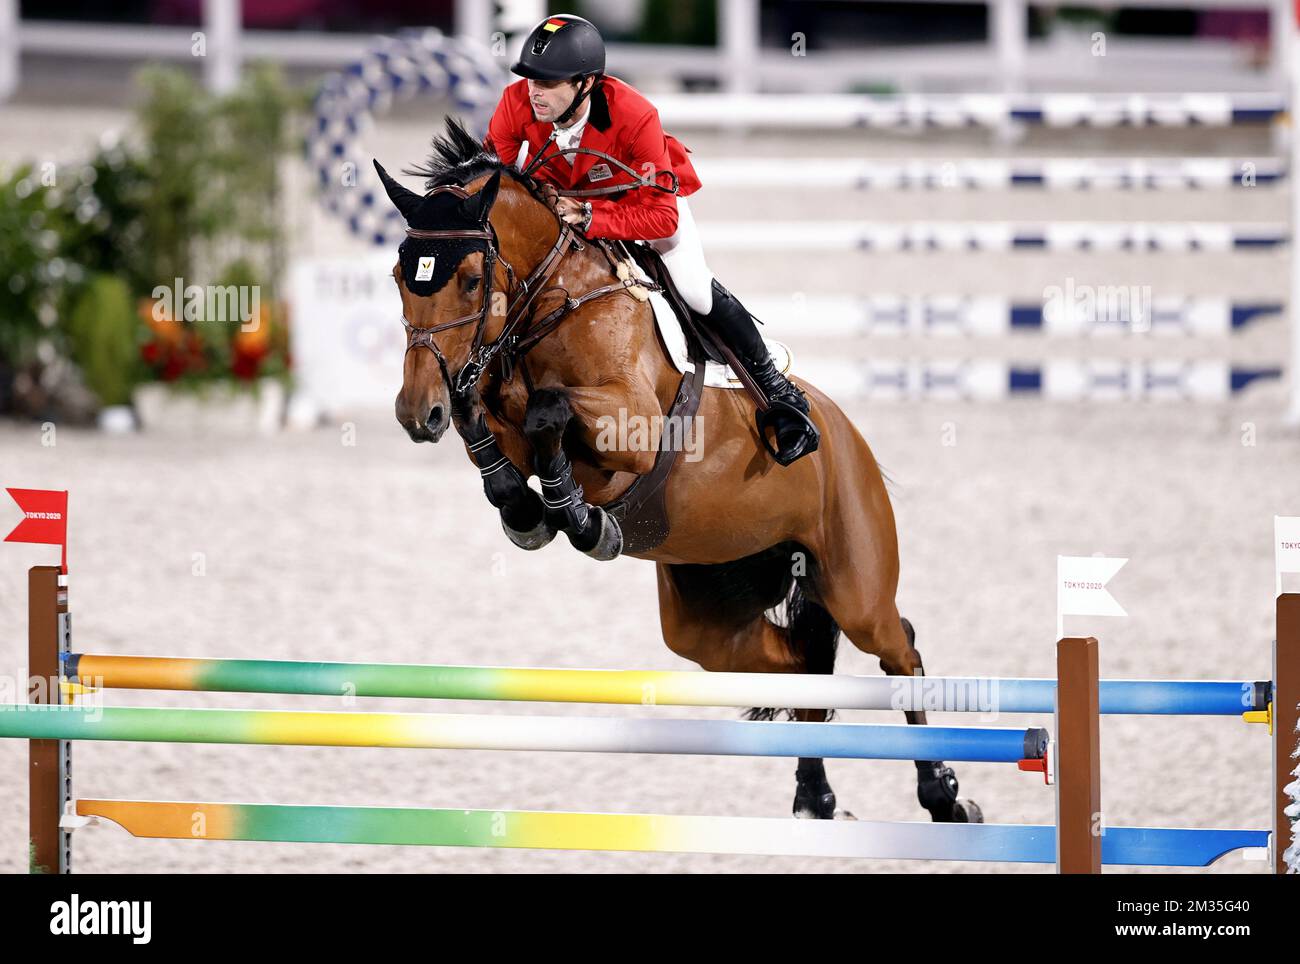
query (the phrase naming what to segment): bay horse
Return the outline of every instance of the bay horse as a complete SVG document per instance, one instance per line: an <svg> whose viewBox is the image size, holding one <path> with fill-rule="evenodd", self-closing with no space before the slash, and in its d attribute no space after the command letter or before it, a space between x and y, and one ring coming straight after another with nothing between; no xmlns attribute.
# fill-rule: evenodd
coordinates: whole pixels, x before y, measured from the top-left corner
<svg viewBox="0 0 1300 964"><path fill-rule="evenodd" d="M742 391L696 387L703 457L678 463L659 489L664 524L651 533L623 532L612 507L656 467L657 445L628 434L626 445L610 445L610 420L662 419L691 389L659 339L651 308L602 248L564 224L546 202L537 180L504 164L453 120L424 165L408 173L427 179L423 196L400 185L375 163L388 194L409 225L394 272L409 338L395 416L414 442L436 442L454 423L512 542L536 550L563 530L575 547L603 560L622 553L655 562L662 636L670 650L709 671L831 674L840 631L891 675L923 674L911 624L895 608L899 563L894 515L881 472L867 443L836 403L802 378L822 440L819 450L787 466L777 465L760 440L753 402ZM917 761L919 801L937 822L983 822L978 806L958 796L956 775L941 761ZM813 818L841 817L821 759L798 760L794 813ZM825 721L834 708L794 708L798 720ZM755 708L750 718L772 718L777 709ZM907 723L925 725L925 712L908 712ZM525 483L537 474L542 496Z"/></svg>

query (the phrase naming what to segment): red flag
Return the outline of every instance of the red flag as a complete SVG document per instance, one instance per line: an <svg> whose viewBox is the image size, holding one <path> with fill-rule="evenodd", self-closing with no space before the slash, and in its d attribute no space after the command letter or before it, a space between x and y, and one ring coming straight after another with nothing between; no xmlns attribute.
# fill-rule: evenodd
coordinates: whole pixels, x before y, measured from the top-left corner
<svg viewBox="0 0 1300 964"><path fill-rule="evenodd" d="M56 545L62 546L62 572L67 575L66 546L68 491L61 491L8 488L6 490L18 505L25 517L3 541Z"/></svg>

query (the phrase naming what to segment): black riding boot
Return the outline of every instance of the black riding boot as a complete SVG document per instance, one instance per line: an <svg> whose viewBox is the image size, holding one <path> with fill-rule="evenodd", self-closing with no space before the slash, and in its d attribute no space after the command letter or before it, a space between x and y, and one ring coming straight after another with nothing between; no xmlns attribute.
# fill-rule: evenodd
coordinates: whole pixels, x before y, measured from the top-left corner
<svg viewBox="0 0 1300 964"><path fill-rule="evenodd" d="M720 337L733 352L769 400L769 411L757 413L757 422L763 442L778 463L786 465L818 449L820 435L817 428L808 416L809 404L802 392L776 369L750 314L739 300L715 279L712 283L713 301L708 316L698 316L709 331ZM767 428L775 430L777 447L772 446L767 437Z"/></svg>

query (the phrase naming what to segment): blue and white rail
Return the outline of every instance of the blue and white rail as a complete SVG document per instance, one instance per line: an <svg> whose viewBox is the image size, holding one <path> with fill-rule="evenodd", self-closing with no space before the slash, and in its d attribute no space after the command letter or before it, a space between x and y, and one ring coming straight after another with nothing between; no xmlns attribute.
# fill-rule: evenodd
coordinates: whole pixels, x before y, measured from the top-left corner
<svg viewBox="0 0 1300 964"><path fill-rule="evenodd" d="M1281 368L1240 366L1218 359L1183 361L1057 359L1023 364L1000 359L936 360L832 359L814 356L804 360L796 357L793 371L832 396L883 401L893 400L992 401L1013 398L1036 398L1071 402L1132 401L1225 402L1257 382L1280 379Z"/></svg>
<svg viewBox="0 0 1300 964"><path fill-rule="evenodd" d="M1233 125L1266 123L1281 119L1285 111L1285 98L1270 93L1102 94L833 95L821 94L770 95L700 94L656 95L655 102L665 126L812 128L941 128L996 127L1012 123L1058 127L1221 127Z"/></svg>
<svg viewBox="0 0 1300 964"><path fill-rule="evenodd" d="M1066 190L1085 189L1164 190L1245 188L1281 183L1288 176L1285 164L1277 159L1189 158L1006 158L935 160L931 159L786 158L728 157L712 159L698 157L691 159L704 184L713 188L756 189L785 188L791 184L791 171L798 171L799 190L985 190L1030 189Z"/></svg>
<svg viewBox="0 0 1300 964"><path fill-rule="evenodd" d="M1261 320L1280 315L1285 306L1277 302L1233 302L1225 298L1144 297L1142 290L1106 289L1091 302L1014 299L1002 296L971 296L949 295L921 296L876 295L863 297L801 294L745 297L745 305L766 324L765 332L783 340L798 337L996 337L1012 335L1055 337L1105 336L1220 337L1234 334Z"/></svg>
<svg viewBox="0 0 1300 964"><path fill-rule="evenodd" d="M712 222L700 225L700 234L706 250L823 252L831 251L910 252L940 251L957 253L1026 251L1111 252L1148 251L1191 252L1237 252L1278 248L1289 243L1289 229L1281 224L1233 225L1217 222L1059 222L1039 225L1008 222L880 222L796 220Z"/></svg>

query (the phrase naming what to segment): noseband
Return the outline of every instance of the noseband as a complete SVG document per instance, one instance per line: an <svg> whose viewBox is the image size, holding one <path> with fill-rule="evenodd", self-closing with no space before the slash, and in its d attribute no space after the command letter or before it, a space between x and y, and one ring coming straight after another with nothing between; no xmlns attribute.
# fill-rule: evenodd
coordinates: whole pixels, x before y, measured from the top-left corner
<svg viewBox="0 0 1300 964"><path fill-rule="evenodd" d="M407 237L421 240L469 239L485 241L482 303L479 309L455 319L429 327L415 327L403 315L402 322L407 332L407 353L418 347L428 348L437 357L444 379L453 393L462 394L476 384L483 372L497 355L506 352L503 360L509 365L511 350L520 340L515 330L547 280L553 275L569 244L579 250L584 246L568 224L561 222L559 235L548 253L520 284L516 285L516 274L508 261L500 257L497 236L489 221L482 228L437 230L407 229ZM445 358L433 339L434 334L470 324L476 325L469 357L452 383ZM496 263L499 259L507 273L507 294L514 293L506 311L506 324L501 334L491 343L483 344L491 309ZM457 185L446 185L433 188L429 193L448 192L464 198L472 196Z"/></svg>

